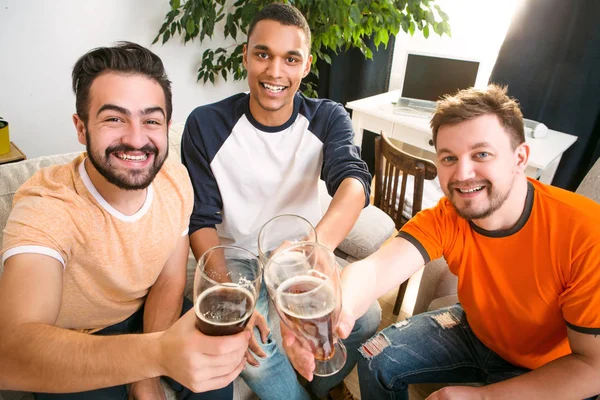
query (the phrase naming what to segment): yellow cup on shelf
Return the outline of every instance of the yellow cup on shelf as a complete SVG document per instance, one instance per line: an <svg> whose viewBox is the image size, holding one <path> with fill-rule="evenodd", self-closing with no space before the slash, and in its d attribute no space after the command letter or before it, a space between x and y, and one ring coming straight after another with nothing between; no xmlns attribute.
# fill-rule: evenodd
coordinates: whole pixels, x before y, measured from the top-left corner
<svg viewBox="0 0 600 400"><path fill-rule="evenodd" d="M0 120L0 155L6 154L10 152L10 143L9 130L9 126L8 122L1 119Z"/></svg>

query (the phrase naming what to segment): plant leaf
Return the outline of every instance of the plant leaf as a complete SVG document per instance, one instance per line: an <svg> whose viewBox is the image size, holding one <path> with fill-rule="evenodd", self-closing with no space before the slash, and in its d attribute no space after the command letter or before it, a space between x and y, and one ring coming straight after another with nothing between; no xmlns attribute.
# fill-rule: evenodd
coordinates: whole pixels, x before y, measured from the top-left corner
<svg viewBox="0 0 600 400"><path fill-rule="evenodd" d="M193 20L192 18L188 18L186 22L185 27L186 32L190 35L192 35L195 29L195 25Z"/></svg>

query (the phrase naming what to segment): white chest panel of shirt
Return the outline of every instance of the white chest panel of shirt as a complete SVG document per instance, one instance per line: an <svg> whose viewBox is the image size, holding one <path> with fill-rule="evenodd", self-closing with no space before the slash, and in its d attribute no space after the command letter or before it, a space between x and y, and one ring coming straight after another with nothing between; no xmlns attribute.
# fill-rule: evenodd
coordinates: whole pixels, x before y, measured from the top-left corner
<svg viewBox="0 0 600 400"><path fill-rule="evenodd" d="M300 114L297 118L288 128L278 132L264 132L253 126L245 116L240 119L211 163L211 168L218 184L223 204L223 222L216 227L223 244L233 244L256 252L258 233L262 225L274 216L287 213L299 214L315 225L321 217L318 193L318 184L323 161L323 143L312 133L308 130L309 121Z"/></svg>

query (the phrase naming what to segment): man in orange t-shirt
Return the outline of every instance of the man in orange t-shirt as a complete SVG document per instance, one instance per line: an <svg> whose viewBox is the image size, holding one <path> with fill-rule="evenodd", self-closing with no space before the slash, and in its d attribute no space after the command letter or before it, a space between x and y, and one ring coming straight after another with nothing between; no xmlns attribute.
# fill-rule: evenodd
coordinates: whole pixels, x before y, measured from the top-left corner
<svg viewBox="0 0 600 400"><path fill-rule="evenodd" d="M363 313L370 302L397 286L430 260L444 256L451 271L458 276L459 305L418 315L386 328L363 345L358 367L362 398L387 399L407 399L409 383L442 382L460 383L481 382L481 387L449 386L431 395L430 399L543 399L590 398L600 392L600 205L582 196L525 177L529 148L524 139L522 115L516 102L508 97L504 89L491 85L485 90L468 89L441 101L431 122L436 149L439 180L446 196L435 207L422 211L404 226L396 239L368 258L346 267L342 274L344 311L339 328L342 338L349 332L356 317ZM312 379L310 354L299 346L288 346L290 359L301 374ZM294 337L286 337L288 345Z"/></svg>

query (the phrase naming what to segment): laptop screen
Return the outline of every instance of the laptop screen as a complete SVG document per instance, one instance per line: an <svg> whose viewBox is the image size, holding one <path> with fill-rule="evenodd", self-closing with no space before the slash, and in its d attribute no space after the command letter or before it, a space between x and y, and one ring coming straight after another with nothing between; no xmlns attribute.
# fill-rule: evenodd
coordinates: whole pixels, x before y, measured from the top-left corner
<svg viewBox="0 0 600 400"><path fill-rule="evenodd" d="M409 98L425 100L436 101L447 94L453 94L457 91L474 86L479 68L479 62L415 54L409 52L406 67L402 92L401 96Z"/></svg>

